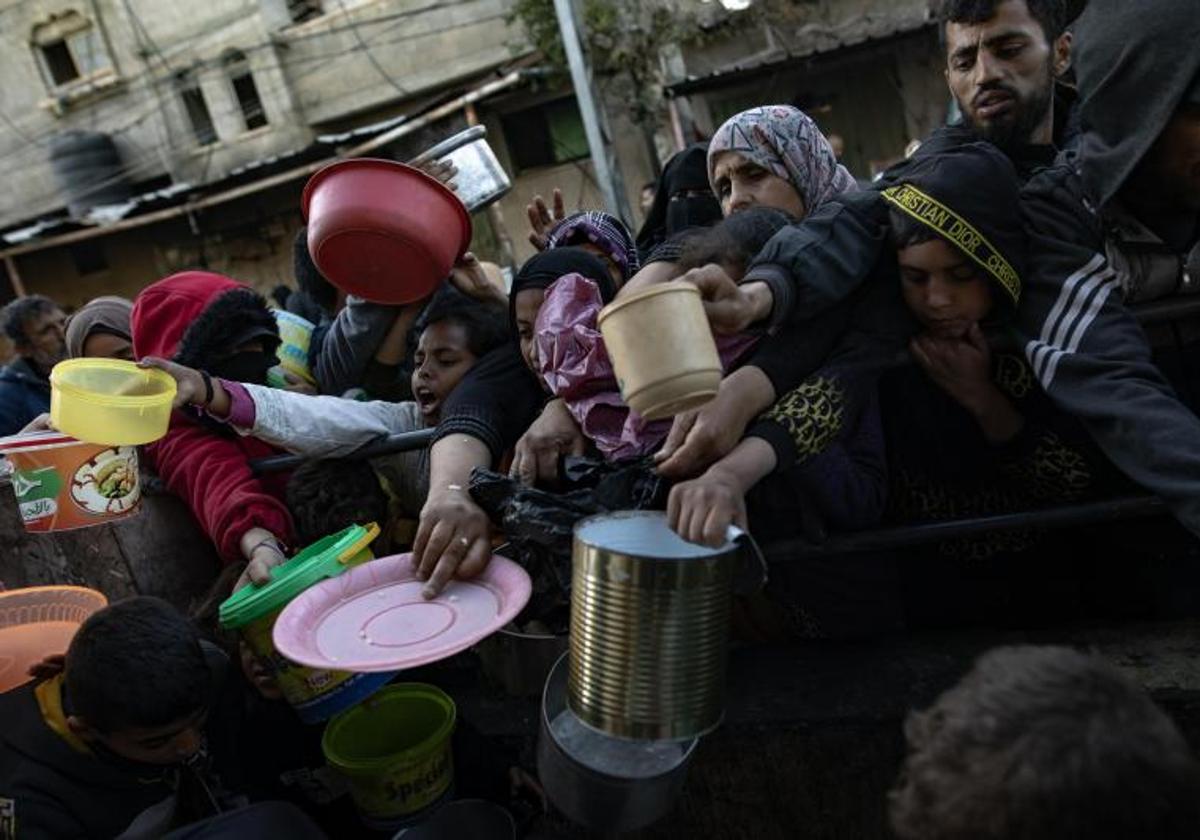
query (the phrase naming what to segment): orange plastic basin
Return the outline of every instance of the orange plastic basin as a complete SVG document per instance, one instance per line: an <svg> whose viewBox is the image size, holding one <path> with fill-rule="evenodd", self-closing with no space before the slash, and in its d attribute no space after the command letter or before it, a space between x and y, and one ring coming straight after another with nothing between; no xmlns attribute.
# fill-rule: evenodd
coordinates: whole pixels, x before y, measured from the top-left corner
<svg viewBox="0 0 1200 840"><path fill-rule="evenodd" d="M0 592L0 693L29 682L28 668L48 656L65 653L78 627L91 615L107 605L107 598L98 591L78 586L40 586Z"/></svg>

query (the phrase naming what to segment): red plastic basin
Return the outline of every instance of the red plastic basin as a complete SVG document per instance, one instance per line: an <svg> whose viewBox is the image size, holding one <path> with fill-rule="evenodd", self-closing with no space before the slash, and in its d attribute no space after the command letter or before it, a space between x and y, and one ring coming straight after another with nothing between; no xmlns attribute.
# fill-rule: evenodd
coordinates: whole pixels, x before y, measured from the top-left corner
<svg viewBox="0 0 1200 840"><path fill-rule="evenodd" d="M302 212L306 220L309 251L318 269L330 282L347 292L378 303L405 304L425 298L447 277L455 261L467 250L472 234L470 216L455 194L436 180L411 167L393 161L363 158L339 161L317 171L306 184L302 198Z"/></svg>

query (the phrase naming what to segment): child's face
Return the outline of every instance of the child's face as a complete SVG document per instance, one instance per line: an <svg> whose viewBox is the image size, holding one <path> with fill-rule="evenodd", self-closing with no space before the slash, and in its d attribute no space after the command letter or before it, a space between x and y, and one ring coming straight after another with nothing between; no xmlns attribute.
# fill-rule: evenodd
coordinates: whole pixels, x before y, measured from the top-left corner
<svg viewBox="0 0 1200 840"><path fill-rule="evenodd" d="M972 325L984 319L993 307L991 286L972 262L959 251L940 238L901 249L897 253L900 267L903 297L909 309L928 332L937 337L959 339L964 337Z"/></svg>
<svg viewBox="0 0 1200 840"><path fill-rule="evenodd" d="M131 342L127 339L107 333L97 332L90 335L85 339L82 347L83 357L92 358L107 358L134 361Z"/></svg>
<svg viewBox="0 0 1200 840"><path fill-rule="evenodd" d="M157 727L128 727L109 733L100 733L87 727L76 718L69 718L69 725L86 741L96 742L121 758L142 764L164 766L182 763L198 752L204 742L203 729L208 710L202 709L189 716L166 725Z"/></svg>
<svg viewBox="0 0 1200 840"><path fill-rule="evenodd" d="M546 289L532 288L520 291L515 297L514 302L520 350L522 356L530 370L541 380L538 368L534 340L534 329L538 313L545 299Z"/></svg>
<svg viewBox="0 0 1200 840"><path fill-rule="evenodd" d="M610 255L605 249L592 242L588 242L575 246L594 255L601 259L605 264L608 269L610 276L619 289L624 283L625 278L620 266Z"/></svg>
<svg viewBox="0 0 1200 840"><path fill-rule="evenodd" d="M411 388L423 416L428 423L435 424L440 420L440 410L446 398L476 362L476 356L471 352L466 329L462 325L452 321L440 321L426 327L420 337L414 359L415 366L411 379Z"/></svg>

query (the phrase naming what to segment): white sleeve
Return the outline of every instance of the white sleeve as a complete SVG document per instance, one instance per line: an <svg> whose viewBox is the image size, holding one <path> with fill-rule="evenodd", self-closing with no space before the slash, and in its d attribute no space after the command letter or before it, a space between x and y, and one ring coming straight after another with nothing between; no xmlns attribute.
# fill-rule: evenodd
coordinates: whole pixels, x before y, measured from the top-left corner
<svg viewBox="0 0 1200 840"><path fill-rule="evenodd" d="M420 416L415 403L361 402L330 396L313 396L249 384L243 384L255 405L255 422L248 434L294 454L316 457L341 457L352 453L364 446L395 434L418 430Z"/></svg>

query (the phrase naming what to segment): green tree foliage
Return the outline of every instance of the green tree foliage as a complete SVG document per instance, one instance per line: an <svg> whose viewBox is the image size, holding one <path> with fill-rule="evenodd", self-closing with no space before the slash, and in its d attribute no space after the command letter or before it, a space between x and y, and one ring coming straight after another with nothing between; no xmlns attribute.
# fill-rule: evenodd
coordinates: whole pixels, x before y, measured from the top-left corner
<svg viewBox="0 0 1200 840"><path fill-rule="evenodd" d="M806 23L820 0L753 0L748 9L729 13L716 2L703 4L690 0L575 0L582 19L582 33L595 81L609 100L627 103L636 122L649 125L659 122L664 105L661 53L666 46L699 47L713 40L734 37L741 31L766 25L777 31ZM556 73L566 77L568 70L552 0L515 0L509 19L523 24L529 39Z"/></svg>

